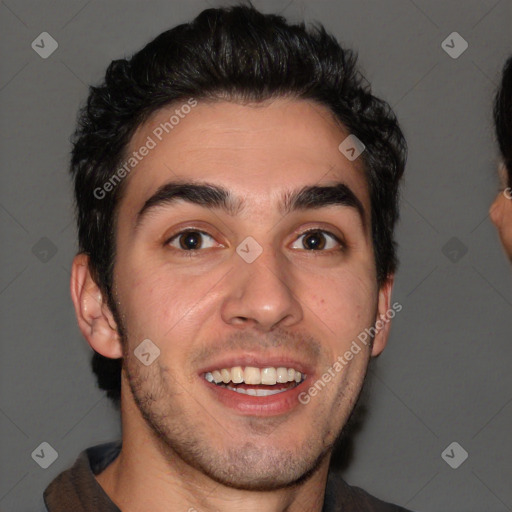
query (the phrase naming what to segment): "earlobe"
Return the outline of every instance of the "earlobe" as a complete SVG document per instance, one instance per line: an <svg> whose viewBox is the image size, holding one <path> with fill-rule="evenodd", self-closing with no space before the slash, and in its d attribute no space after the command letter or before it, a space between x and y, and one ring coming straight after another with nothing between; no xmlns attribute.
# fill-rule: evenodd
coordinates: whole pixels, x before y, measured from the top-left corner
<svg viewBox="0 0 512 512"><path fill-rule="evenodd" d="M387 343L391 324L391 318L396 314L395 310L390 308L391 300L391 296L394 280L394 275L390 275L385 282L381 286L379 290L377 319L375 323L376 333L373 342L371 355L374 357L380 354L384 349Z"/></svg>
<svg viewBox="0 0 512 512"><path fill-rule="evenodd" d="M109 358L116 359L122 357L122 345L113 316L104 299L102 292L92 277L89 267L89 257L85 254L79 254L73 259L70 285L70 289L79 328L91 347L97 352Z"/></svg>

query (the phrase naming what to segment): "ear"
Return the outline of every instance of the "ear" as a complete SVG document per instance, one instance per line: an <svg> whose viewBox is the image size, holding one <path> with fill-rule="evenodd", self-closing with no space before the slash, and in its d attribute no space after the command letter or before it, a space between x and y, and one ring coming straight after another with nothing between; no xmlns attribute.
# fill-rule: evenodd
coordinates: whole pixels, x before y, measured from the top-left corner
<svg viewBox="0 0 512 512"><path fill-rule="evenodd" d="M380 354L384 349L387 343L391 324L391 319L395 314L395 309L390 309L391 298L391 294L394 282L394 275L390 275L382 285L379 290L377 316L375 324L376 332L373 342L371 356L374 357ZM390 315L390 311L393 311L393 316Z"/></svg>
<svg viewBox="0 0 512 512"><path fill-rule="evenodd" d="M114 359L122 358L122 345L113 316L104 299L102 292L92 277L89 268L89 257L85 254L79 254L73 259L70 285L71 293L79 328L91 347L97 352L106 357Z"/></svg>

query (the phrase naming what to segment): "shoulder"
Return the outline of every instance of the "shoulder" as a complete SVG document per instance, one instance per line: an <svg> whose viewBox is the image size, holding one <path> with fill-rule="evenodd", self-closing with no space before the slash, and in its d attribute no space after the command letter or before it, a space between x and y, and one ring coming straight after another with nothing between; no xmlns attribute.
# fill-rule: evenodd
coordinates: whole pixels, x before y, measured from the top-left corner
<svg viewBox="0 0 512 512"><path fill-rule="evenodd" d="M119 512L118 508L114 505L94 477L117 456L121 448L121 441L116 441L94 446L82 451L72 466L59 474L48 486L43 493L44 508L41 508L40 512L67 512L71 509L75 512L86 512L91 502L98 506L99 510Z"/></svg>
<svg viewBox="0 0 512 512"><path fill-rule="evenodd" d="M398 505L397 505L380 500L359 487L349 485L341 476L335 473L330 473L328 479L324 507L322 512L340 512L344 510L349 510L352 512L412 512Z"/></svg>
<svg viewBox="0 0 512 512"><path fill-rule="evenodd" d="M370 512L411 512L411 511L393 503L385 502L371 495L364 490L358 487L350 487L354 495L360 503L366 507L363 510Z"/></svg>

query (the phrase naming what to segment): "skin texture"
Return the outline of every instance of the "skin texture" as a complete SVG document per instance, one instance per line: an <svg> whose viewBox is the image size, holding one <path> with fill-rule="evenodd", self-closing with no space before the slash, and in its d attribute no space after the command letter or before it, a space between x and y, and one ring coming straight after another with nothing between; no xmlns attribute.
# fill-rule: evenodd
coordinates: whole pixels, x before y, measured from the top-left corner
<svg viewBox="0 0 512 512"><path fill-rule="evenodd" d="M358 398L370 358L385 348L390 323L376 335L372 348L365 346L308 405L297 404L283 414L242 414L217 400L199 373L210 361L230 356L291 357L310 364L309 382L314 383L350 346L352 341L389 309L393 278L378 288L371 236L369 194L360 159L350 162L337 148L349 133L335 122L327 109L312 102L283 98L262 104L244 105L229 102L199 103L130 173L118 217L117 257L114 272L115 294L126 340L120 338L114 318L87 268L87 256L78 254L73 263L71 290L80 329L92 348L107 357L124 357L121 400L123 448L118 458L96 478L110 497L123 511L212 510L321 511L331 449ZM222 185L246 201L245 209L235 216L182 201L152 210L135 231L136 213L161 185L179 177ZM364 224L355 208L338 205L280 215L276 202L283 192L309 185L321 185L343 181L361 201L365 210ZM170 237L189 226L207 232L198 256L189 258L177 239L167 244ZM139 148L156 127L173 113L176 105L155 113L133 136L129 150ZM308 250L303 231L312 227L326 230L344 240L344 249L326 234L323 249ZM160 357L146 367L133 354L134 349L148 337L160 349ZM264 249L261 255L250 265L237 254L236 247L249 235Z"/></svg>
<svg viewBox="0 0 512 512"><path fill-rule="evenodd" d="M512 189L507 183L507 172L502 164L499 169L499 174L502 188L498 194L495 200L492 204L489 211L492 222L494 223L498 231L502 244L509 259L512 261Z"/></svg>

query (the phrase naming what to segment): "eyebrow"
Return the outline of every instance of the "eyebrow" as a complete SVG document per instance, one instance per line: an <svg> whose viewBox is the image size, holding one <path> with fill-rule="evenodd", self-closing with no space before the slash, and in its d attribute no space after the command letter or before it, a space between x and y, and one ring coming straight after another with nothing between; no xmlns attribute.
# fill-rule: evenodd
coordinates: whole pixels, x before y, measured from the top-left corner
<svg viewBox="0 0 512 512"><path fill-rule="evenodd" d="M154 194L146 200L136 217L135 228L137 230L149 212L161 207L173 205L180 200L195 204L205 208L221 210L230 216L237 216L245 209L246 203L244 198L235 197L229 190L219 185L206 182L182 181L171 181L158 188ZM336 183L319 186L315 185L305 186L295 190L284 192L278 203L278 211L283 216L296 211L301 211L309 209L318 209L330 206L340 206L354 208L359 215L364 229L365 225L365 210L361 202L355 194L345 183L337 182Z"/></svg>

